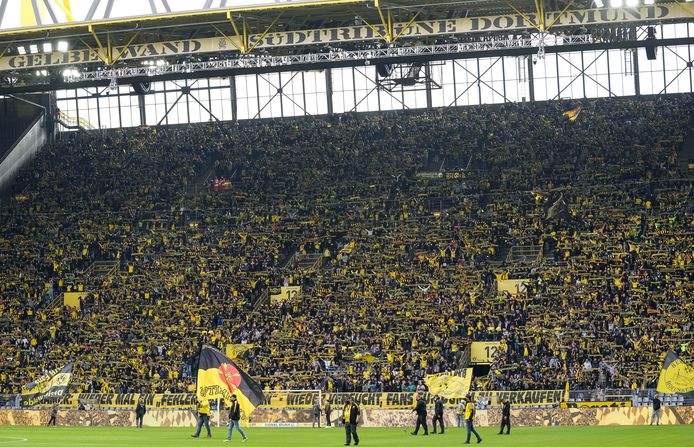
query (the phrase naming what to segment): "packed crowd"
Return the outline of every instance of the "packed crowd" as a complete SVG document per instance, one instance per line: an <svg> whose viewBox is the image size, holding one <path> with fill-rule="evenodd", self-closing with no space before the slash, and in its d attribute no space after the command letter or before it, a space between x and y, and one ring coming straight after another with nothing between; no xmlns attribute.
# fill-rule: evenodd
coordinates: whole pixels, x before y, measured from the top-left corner
<svg viewBox="0 0 694 447"><path fill-rule="evenodd" d="M265 387L371 391L415 389L424 375L465 366L467 345L473 340L500 340L503 348L476 387L492 389L541 389L652 386L663 354L669 348L691 361L692 322L692 176L677 171L677 151L687 131L694 104L691 95L648 100L587 100L576 123L561 116L569 104L506 105L414 112L201 125L64 135L15 180L19 190L0 214L0 262L0 393L13 393L47 369L75 361L75 390L97 392L183 392L192 390L199 343L254 345L240 361ZM495 277L528 279L526 290L514 295L496 292ZM507 255L515 247L539 247L540 255L525 261ZM286 301L273 302L281 286L300 286L301 291ZM80 309L60 305L64 293L80 292Z"/></svg>

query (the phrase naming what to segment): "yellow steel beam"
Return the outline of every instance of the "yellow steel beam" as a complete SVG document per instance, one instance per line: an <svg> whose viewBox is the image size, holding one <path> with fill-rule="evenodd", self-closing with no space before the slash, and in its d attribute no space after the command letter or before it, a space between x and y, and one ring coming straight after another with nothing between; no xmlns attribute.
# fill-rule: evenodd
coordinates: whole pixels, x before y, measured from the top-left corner
<svg viewBox="0 0 694 447"><path fill-rule="evenodd" d="M109 64L108 63L103 56L100 51L95 49L90 45L85 40L80 38L80 42L91 51L95 52L99 58L103 62L107 64Z"/></svg>
<svg viewBox="0 0 694 447"><path fill-rule="evenodd" d="M74 21L74 17L72 11L70 0L53 0L53 3L57 5L65 14L68 22L72 22Z"/></svg>
<svg viewBox="0 0 694 447"><path fill-rule="evenodd" d="M117 56L113 59L112 64L115 64L122 56L127 50L135 39L139 34L139 31L136 31L126 44L121 50Z"/></svg>
<svg viewBox="0 0 694 447"><path fill-rule="evenodd" d="M233 18L233 16L230 12L227 13L227 17L230 22L235 33L237 38L241 41L241 45L239 49L244 53L246 53L248 49L247 33L243 34L239 32L239 28ZM245 19L244 22L245 24Z"/></svg>
<svg viewBox="0 0 694 447"><path fill-rule="evenodd" d="M107 65L111 65L111 61L110 54L106 53L104 47L99 38L92 25L88 25L88 30L94 38L99 48L99 53L98 51L99 56ZM110 41L109 44L110 46Z"/></svg>
<svg viewBox="0 0 694 447"><path fill-rule="evenodd" d="M232 38L228 36L220 29L215 25L212 25L214 29L224 37L227 42L228 42L241 52L245 52L243 48L235 42ZM237 38L241 38L237 35L236 36Z"/></svg>
<svg viewBox="0 0 694 447"><path fill-rule="evenodd" d="M245 17L243 17L242 20L242 39L245 50L244 52L249 52L250 50L248 46L248 41L249 43L248 36L248 32L247 21Z"/></svg>
<svg viewBox="0 0 694 447"><path fill-rule="evenodd" d="M557 22L561 17L573 4L575 0L571 0L567 5L561 12L552 22L547 28L546 30L549 31Z"/></svg>
<svg viewBox="0 0 694 447"><path fill-rule="evenodd" d="M382 23L386 31L384 40L388 42L392 42L393 33L391 26L391 15L389 10L387 14L388 20L384 16L382 10L380 6L380 0L376 0L375 5ZM367 26L371 26L368 23Z"/></svg>
<svg viewBox="0 0 694 447"><path fill-rule="evenodd" d="M389 39L389 42L392 42L394 37L393 25L392 14L391 10L388 10L387 19L388 17L387 30L387 35Z"/></svg>
<svg viewBox="0 0 694 447"><path fill-rule="evenodd" d="M111 43L110 32L107 32L107 48L108 52L107 54L107 58L109 61L109 65L112 65L113 63L113 59L112 48Z"/></svg>
<svg viewBox="0 0 694 447"><path fill-rule="evenodd" d="M19 34L31 32L51 31L73 29L86 27L92 24L103 26L125 24L136 22L138 23L151 21L186 18L190 17L195 18L206 16L214 16L231 12L260 12L268 10L281 9L293 9L305 7L331 6L349 4L366 4L371 3L367 0L324 0L319 2L308 2L284 3L242 8L220 8L212 11L208 10L203 11L183 12L120 18L87 22L76 22L63 24L42 26L33 26L0 31L0 36L14 34Z"/></svg>
<svg viewBox="0 0 694 447"><path fill-rule="evenodd" d="M381 38L386 41L388 41L387 36L382 34L378 29L377 27L371 24L365 19L361 16L358 15L359 19L377 35Z"/></svg>
<svg viewBox="0 0 694 447"><path fill-rule="evenodd" d="M423 10L424 9L420 9L412 18L413 19L409 20L399 33L393 38L393 42L397 41L400 37L414 22Z"/></svg>
<svg viewBox="0 0 694 447"><path fill-rule="evenodd" d="M10 42L0 53L0 58L2 58L13 45L14 44L14 40L13 42Z"/></svg>
<svg viewBox="0 0 694 447"><path fill-rule="evenodd" d="M246 51L250 53L265 37L281 17L284 13L282 11L277 17L265 30L258 39L254 45ZM245 33L245 25L244 27L244 35ZM247 37L245 37L246 42L247 41ZM245 19L244 21L244 26L245 24Z"/></svg>
<svg viewBox="0 0 694 447"><path fill-rule="evenodd" d="M545 23L544 8L544 0L535 0L536 6L536 10L539 21L540 32L545 31L546 31Z"/></svg>
<svg viewBox="0 0 694 447"><path fill-rule="evenodd" d="M536 29L539 31L542 31L539 25L535 24L530 18L529 16L521 11L511 4L511 3L507 2L507 5L513 9L516 13L520 15L530 24ZM536 6L537 4L537 0L535 0Z"/></svg>

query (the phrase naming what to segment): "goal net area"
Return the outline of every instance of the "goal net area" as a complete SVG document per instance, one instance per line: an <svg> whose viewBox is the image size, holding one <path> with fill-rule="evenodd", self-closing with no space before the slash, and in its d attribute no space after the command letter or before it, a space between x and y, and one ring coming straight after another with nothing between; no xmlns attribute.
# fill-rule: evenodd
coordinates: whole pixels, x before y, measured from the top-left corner
<svg viewBox="0 0 694 447"><path fill-rule="evenodd" d="M264 392L266 399L265 403L257 408L250 419L250 425L270 427L304 427L308 426L319 427L328 426L327 420L328 410L332 426L338 418L338 409L333 410L327 401L325 393L320 390L273 390Z"/></svg>

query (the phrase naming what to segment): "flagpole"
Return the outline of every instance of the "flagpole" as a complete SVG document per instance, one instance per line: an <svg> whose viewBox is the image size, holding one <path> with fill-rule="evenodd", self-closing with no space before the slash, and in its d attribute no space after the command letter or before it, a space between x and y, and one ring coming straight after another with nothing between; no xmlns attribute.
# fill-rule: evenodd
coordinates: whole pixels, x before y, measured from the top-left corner
<svg viewBox="0 0 694 447"><path fill-rule="evenodd" d="M216 416L217 424L218 429L220 426L220 410L221 412L220 405L220 400L221 399L217 398L217 412Z"/></svg>

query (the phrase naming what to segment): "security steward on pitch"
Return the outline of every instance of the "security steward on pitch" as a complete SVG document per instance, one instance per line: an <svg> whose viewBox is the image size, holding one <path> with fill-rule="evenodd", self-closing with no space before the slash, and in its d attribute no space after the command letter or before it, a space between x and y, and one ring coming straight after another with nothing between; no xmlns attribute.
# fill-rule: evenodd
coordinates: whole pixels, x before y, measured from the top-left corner
<svg viewBox="0 0 694 447"><path fill-rule="evenodd" d="M359 438L357 432L357 428L358 418L360 414L360 409L356 402L348 398L343 408L343 416L342 421L345 427L346 437L346 441L345 446L350 446L352 437L354 438L354 444L356 447L359 443Z"/></svg>

